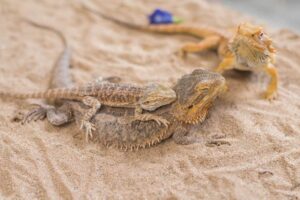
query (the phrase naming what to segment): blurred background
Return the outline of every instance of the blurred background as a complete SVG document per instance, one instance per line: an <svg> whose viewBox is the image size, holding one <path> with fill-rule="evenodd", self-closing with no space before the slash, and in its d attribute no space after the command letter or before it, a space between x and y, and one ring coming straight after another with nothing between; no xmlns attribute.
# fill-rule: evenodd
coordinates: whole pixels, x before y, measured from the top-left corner
<svg viewBox="0 0 300 200"><path fill-rule="evenodd" d="M262 21L272 25L275 28L289 28L299 33L300 33L300 0L218 0L217 2L221 3L228 7L230 7L234 9L247 15L250 15L255 17Z"/></svg>

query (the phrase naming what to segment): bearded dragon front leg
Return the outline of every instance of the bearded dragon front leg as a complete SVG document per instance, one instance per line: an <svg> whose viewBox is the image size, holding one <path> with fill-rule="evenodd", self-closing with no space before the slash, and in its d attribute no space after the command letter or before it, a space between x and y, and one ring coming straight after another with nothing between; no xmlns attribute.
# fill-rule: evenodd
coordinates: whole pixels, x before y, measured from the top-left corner
<svg viewBox="0 0 300 200"><path fill-rule="evenodd" d="M219 45L220 41L221 38L218 36L211 36L202 40L201 42L197 43L189 43L185 45L180 49L179 53L180 57L186 57L187 53L201 52L203 51L217 47Z"/></svg>
<svg viewBox="0 0 300 200"><path fill-rule="evenodd" d="M233 55L227 55L227 57L226 55L218 66L214 71L218 72L219 73L223 73L223 72L234 68L235 59Z"/></svg>
<svg viewBox="0 0 300 200"><path fill-rule="evenodd" d="M264 98L265 98L270 100L276 98L278 85L278 74L277 70L274 66L270 65L268 65L268 66L264 68L265 72L269 75L270 75L271 79L266 92L265 91Z"/></svg>
<svg viewBox="0 0 300 200"><path fill-rule="evenodd" d="M90 140L88 139L93 137L92 132L95 131L95 126L94 124L90 122L91 118L96 114L98 110L101 106L101 104L96 98L89 96L87 96L83 98L82 101L85 105L92 107L86 111L81 122L81 124L80 128L83 129L84 129L87 141Z"/></svg>
<svg viewBox="0 0 300 200"><path fill-rule="evenodd" d="M169 121L161 117L157 116L153 114L146 113L142 113L142 109L143 110L141 107L136 107L135 110L135 114L133 120L148 121L153 120L160 125L162 124L167 127L169 123Z"/></svg>

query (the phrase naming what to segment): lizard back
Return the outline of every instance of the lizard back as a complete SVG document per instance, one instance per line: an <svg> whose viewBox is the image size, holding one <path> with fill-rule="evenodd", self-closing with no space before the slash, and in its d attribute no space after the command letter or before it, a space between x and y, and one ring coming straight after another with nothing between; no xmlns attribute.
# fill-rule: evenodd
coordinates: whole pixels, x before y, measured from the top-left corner
<svg viewBox="0 0 300 200"><path fill-rule="evenodd" d="M68 99L72 100L81 99L85 96L91 96L97 98L101 103L109 106L124 107L135 107L136 103L140 98L143 94L144 88L139 86L137 86L130 84L120 84L105 82L101 83L96 83L88 84L83 86L67 88L60 88L50 89L46 91L40 92L33 92L27 93L19 92L21 93L15 92L17 93L10 92L0 91L0 97L5 97L23 99L35 98L56 99Z"/></svg>

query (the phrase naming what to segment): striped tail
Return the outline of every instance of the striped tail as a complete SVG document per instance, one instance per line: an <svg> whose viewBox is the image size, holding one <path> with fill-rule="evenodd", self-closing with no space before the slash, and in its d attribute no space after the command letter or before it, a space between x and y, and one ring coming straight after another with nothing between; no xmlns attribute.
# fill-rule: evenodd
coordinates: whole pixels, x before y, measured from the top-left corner
<svg viewBox="0 0 300 200"><path fill-rule="evenodd" d="M102 12L98 11L95 10L83 4L82 3L82 7L90 12L94 13L96 15L100 16L102 18L107 20L124 27L131 28L129 29L142 30L143 28L144 27L136 24L130 23L129 23L125 21L122 21L117 19L104 14Z"/></svg>
<svg viewBox="0 0 300 200"><path fill-rule="evenodd" d="M218 35L218 33L217 32L206 27L194 27L185 25L177 24L172 24L152 25L140 25L132 23L129 23L125 21L120 20L116 18L111 17L99 11L97 11L85 5L81 5L84 6L82 7L93 13L101 17L102 18L112 22L119 25L130 29L143 31L147 32L151 32L167 34L183 34L190 35L195 37L202 38L212 35Z"/></svg>
<svg viewBox="0 0 300 200"><path fill-rule="evenodd" d="M215 31L204 27L196 27L178 24L167 24L163 25L152 25L146 26L141 28L141 30L152 32L162 33L167 34L183 34L193 36L198 38L202 38L207 37L212 35L216 35L219 34Z"/></svg>
<svg viewBox="0 0 300 200"><path fill-rule="evenodd" d="M75 99L79 97L80 97L78 90L78 88L54 88L56 89L52 89L42 92L23 93L21 92L19 93L15 92L17 93L10 92L0 91L0 97L3 98L7 98L26 99L37 99L41 98L46 99Z"/></svg>

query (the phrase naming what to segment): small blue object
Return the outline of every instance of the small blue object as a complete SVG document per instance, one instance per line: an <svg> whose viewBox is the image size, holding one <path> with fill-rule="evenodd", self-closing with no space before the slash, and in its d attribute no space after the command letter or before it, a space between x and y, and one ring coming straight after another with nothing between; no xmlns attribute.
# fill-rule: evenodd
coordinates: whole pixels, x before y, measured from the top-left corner
<svg viewBox="0 0 300 200"><path fill-rule="evenodd" d="M164 10L158 9L157 9L148 17L150 25L151 24L167 24L176 23L180 23L182 20L178 18L173 16L170 12Z"/></svg>

